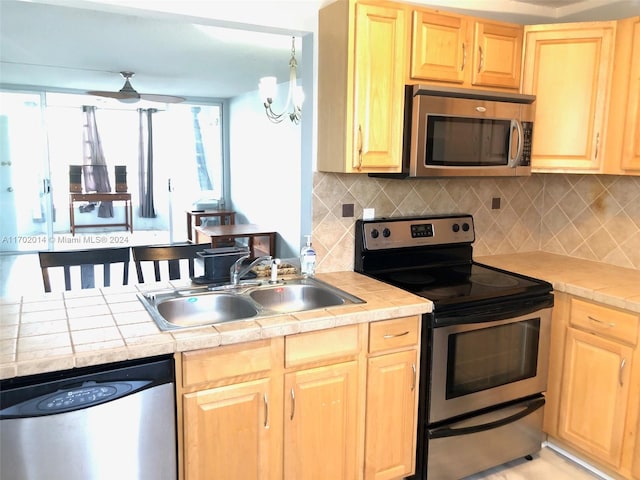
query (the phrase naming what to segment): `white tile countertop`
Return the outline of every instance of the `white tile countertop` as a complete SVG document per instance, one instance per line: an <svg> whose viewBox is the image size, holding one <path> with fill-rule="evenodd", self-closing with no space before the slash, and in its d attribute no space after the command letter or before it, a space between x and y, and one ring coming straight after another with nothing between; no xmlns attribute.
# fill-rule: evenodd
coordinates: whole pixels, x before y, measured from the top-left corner
<svg viewBox="0 0 640 480"><path fill-rule="evenodd" d="M171 283L140 284L127 286L73 291L0 299L0 379L99 364L218 346L335 327L350 324L376 321L425 313L433 309L430 301L354 272L347 271L318 274L318 279L362 299L367 303L340 306L291 314L270 316L254 320L243 320L210 326L164 332L159 329L135 294L141 291L170 287ZM184 282L172 284L179 287L186 286Z"/></svg>
<svg viewBox="0 0 640 480"><path fill-rule="evenodd" d="M640 270L619 267L608 264L543 252L520 253L486 256L473 258L478 262L541 279L545 280L553 284L554 290L570 294L611 306L635 312L640 312Z"/></svg>

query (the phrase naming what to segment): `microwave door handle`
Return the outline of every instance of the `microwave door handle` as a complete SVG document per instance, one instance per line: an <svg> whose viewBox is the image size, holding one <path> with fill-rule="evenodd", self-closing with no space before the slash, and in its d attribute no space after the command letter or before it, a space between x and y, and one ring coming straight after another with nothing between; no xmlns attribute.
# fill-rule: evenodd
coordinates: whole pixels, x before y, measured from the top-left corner
<svg viewBox="0 0 640 480"><path fill-rule="evenodd" d="M511 120L510 133L517 129L518 135L517 151L515 156L511 157L512 149L512 142L510 142L509 149L509 167L514 168L519 165L523 154L524 148L524 134L521 122L517 120Z"/></svg>

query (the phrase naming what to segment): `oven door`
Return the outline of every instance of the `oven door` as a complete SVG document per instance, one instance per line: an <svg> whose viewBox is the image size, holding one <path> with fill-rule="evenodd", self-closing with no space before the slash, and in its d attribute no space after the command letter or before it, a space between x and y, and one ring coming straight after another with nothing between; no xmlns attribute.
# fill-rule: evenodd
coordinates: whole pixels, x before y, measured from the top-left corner
<svg viewBox="0 0 640 480"><path fill-rule="evenodd" d="M469 323L434 328L432 335L429 424L543 392L546 388L550 335L551 308L543 308L534 312L503 320L474 323L472 318Z"/></svg>

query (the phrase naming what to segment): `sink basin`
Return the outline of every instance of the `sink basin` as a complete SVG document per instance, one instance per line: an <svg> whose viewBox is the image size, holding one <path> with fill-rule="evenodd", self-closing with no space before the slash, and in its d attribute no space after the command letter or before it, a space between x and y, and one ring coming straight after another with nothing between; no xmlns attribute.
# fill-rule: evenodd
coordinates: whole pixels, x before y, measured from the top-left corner
<svg viewBox="0 0 640 480"><path fill-rule="evenodd" d="M170 298L157 300L155 306L159 318L154 318L157 322L162 322L161 329L169 329L177 327L185 327L198 326L233 321L255 317L258 313L257 307L249 300L238 295L222 293L208 293Z"/></svg>
<svg viewBox="0 0 640 480"><path fill-rule="evenodd" d="M186 289L168 289L139 293L138 297L161 330L169 330L218 324L226 322L254 319L274 315L298 312L348 304L365 303L360 299L313 278L295 278L273 285L266 282L261 284L251 283L242 283L238 285L225 285L211 288L201 287Z"/></svg>
<svg viewBox="0 0 640 480"><path fill-rule="evenodd" d="M289 313L345 304L345 299L323 287L313 285L299 284L286 285L261 288L251 291L248 295L263 307L278 313Z"/></svg>

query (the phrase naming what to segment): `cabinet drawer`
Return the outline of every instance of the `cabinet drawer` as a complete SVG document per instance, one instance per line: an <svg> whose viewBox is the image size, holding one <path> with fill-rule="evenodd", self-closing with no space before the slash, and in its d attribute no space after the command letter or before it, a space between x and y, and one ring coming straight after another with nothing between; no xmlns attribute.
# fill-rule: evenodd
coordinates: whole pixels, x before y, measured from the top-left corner
<svg viewBox="0 0 640 480"><path fill-rule="evenodd" d="M307 363L327 360L350 356L356 356L360 351L357 325L351 325L342 327L287 336L285 339L285 368L301 365Z"/></svg>
<svg viewBox="0 0 640 480"><path fill-rule="evenodd" d="M186 387L205 383L218 381L223 379L262 372L268 372L272 369L274 361L272 354L271 340L258 341L189 352L184 352L182 356L183 386Z"/></svg>
<svg viewBox="0 0 640 480"><path fill-rule="evenodd" d="M620 340L626 343L634 345L637 343L638 331L638 316L633 314L617 310L600 305L574 298L571 301L571 325L586 330L616 339Z"/></svg>
<svg viewBox="0 0 640 480"><path fill-rule="evenodd" d="M374 353L390 349L403 347L414 346L420 342L418 337L420 316L414 316L376 322L370 323L369 338L369 353Z"/></svg>

